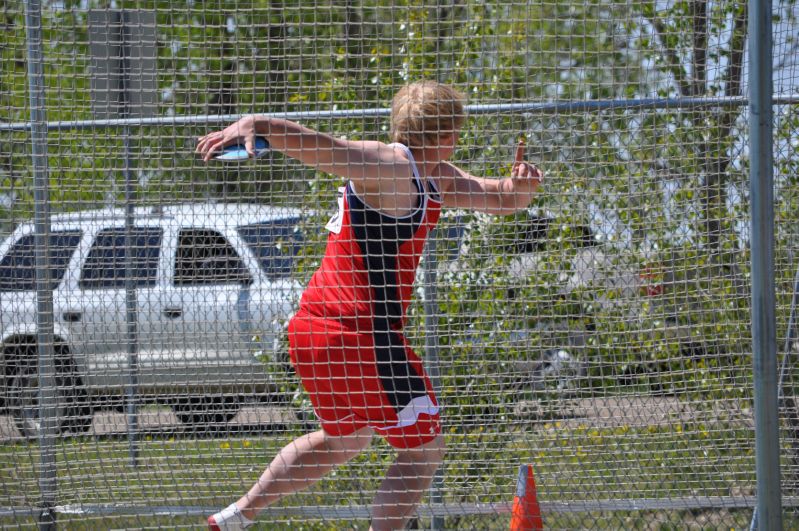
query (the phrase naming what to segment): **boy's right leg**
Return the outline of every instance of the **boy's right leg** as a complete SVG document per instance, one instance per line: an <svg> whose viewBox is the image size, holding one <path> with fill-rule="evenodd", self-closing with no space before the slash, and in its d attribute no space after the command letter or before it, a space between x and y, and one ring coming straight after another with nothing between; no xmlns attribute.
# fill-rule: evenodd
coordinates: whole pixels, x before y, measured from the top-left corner
<svg viewBox="0 0 799 531"><path fill-rule="evenodd" d="M301 490L310 486L336 467L347 462L369 446L375 431L367 427L345 436L331 436L320 430L301 437L285 446L273 460L254 486L235 504L246 518L253 520L259 511L272 504L287 495Z"/></svg>
<svg viewBox="0 0 799 531"><path fill-rule="evenodd" d="M370 531L394 530L403 529L407 521L414 511L432 482L435 473L443 461L446 449L443 436L439 435L436 439L416 448L408 449L398 449L396 461L389 468L374 500L372 508L372 519Z"/></svg>

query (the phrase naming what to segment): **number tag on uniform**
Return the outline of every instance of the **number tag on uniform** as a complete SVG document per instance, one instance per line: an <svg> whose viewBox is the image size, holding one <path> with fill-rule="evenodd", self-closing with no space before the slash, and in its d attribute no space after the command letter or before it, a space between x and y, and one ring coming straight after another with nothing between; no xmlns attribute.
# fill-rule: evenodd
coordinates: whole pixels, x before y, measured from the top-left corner
<svg viewBox="0 0 799 531"><path fill-rule="evenodd" d="M325 227L326 229L335 234L341 233L344 211L344 198L345 188L341 187L337 189L339 193L337 198L338 206L338 210L328 222Z"/></svg>

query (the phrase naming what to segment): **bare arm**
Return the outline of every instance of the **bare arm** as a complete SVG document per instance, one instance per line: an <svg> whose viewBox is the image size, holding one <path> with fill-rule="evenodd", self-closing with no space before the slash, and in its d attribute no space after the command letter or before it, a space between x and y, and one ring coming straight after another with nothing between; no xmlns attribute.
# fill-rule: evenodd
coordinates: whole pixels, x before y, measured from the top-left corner
<svg viewBox="0 0 799 531"><path fill-rule="evenodd" d="M378 141L350 141L319 132L285 119L253 115L246 116L221 131L211 133L199 139L196 151L207 161L223 148L243 140L248 152L254 156L254 140L256 136L266 137L272 148L319 170L353 180L363 189L378 189L380 181L399 178L406 179L411 172L408 160L396 156L394 149Z"/></svg>
<svg viewBox="0 0 799 531"><path fill-rule="evenodd" d="M516 154L510 177L502 179L489 179L474 176L447 162L439 164L436 176L441 184L444 206L454 208L462 208L497 215L506 215L515 213L528 207L543 179L543 172L533 165L523 161L524 151L524 144L520 142Z"/></svg>

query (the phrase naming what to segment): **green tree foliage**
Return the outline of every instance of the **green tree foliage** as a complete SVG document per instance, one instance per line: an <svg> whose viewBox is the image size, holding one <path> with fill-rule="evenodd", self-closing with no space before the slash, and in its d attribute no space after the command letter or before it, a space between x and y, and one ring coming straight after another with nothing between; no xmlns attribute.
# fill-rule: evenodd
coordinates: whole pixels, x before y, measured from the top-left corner
<svg viewBox="0 0 799 531"><path fill-rule="evenodd" d="M663 373L705 381L692 389L709 389L748 364L746 198L747 170L745 108L732 106L647 109L634 106L586 109L569 104L653 97L729 97L742 96L746 3L726 1L637 2L621 7L611 2L442 2L362 0L310 4L291 0L253 0L225 5L215 2L61 0L43 3L44 48L49 121L91 120L88 10L110 8L154 10L157 18L158 116L223 115L256 112L287 113L386 107L396 89L411 79L432 78L458 85L473 104L536 102L554 104L544 111L476 113L468 120L456 159L477 175L507 176L514 145L521 134L528 140L528 156L547 170L547 183L532 215L553 219L535 256L536 269L520 277L508 276L528 214L500 220L465 214L444 221L443 227L466 225L465 251L440 279L443 340L453 367L480 362L480 374L494 374L493 390L525 384L495 375L524 373L507 365L538 359L543 351L571 341L556 323L585 332L575 351L603 390L625 383L672 391L686 385ZM138 202L217 199L299 204L325 218L339 182L274 154L266 165L203 165L192 155L196 137L221 123L131 128ZM52 129L49 138L51 196L59 211L120 202L124 190L121 128ZM5 29L0 76L0 119L9 123L28 119L23 3L6 0L0 3L0 21ZM795 244L796 110L789 105L780 111L777 135L780 243ZM16 200L0 212L7 224L32 212L31 172L26 133L0 136L0 181ZM308 125L351 138L386 138L386 117L354 115L342 118L302 118ZM576 282L581 262L601 252L601 277ZM778 6L781 21L795 30L795 4L787 0ZM525 345L506 348L519 330L529 331ZM308 268L317 264L321 238L307 255ZM455 383L467 385L465 373L455 371ZM577 227L590 228L590 247ZM634 279L626 288L608 278ZM781 250L785 270L794 257ZM455 242L440 245L451 252Z"/></svg>

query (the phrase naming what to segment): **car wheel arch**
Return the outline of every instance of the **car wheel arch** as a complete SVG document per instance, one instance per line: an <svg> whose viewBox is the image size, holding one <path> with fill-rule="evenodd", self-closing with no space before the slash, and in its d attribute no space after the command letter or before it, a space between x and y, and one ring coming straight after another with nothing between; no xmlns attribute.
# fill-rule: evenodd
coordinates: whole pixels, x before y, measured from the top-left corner
<svg viewBox="0 0 799 531"><path fill-rule="evenodd" d="M38 379L38 338L30 335L19 335L3 339L0 349L3 382L0 392L3 399L3 408L13 415L18 428L27 439L36 436L27 422L19 419L19 412L15 412L14 404L18 405L25 403L19 400L21 393L19 383L32 375ZM65 415L58 427L58 433L68 429L74 433L85 433L91 426L93 409L81 375L76 365L69 346L58 336L54 336L56 389L67 397Z"/></svg>
<svg viewBox="0 0 799 531"><path fill-rule="evenodd" d="M18 334L9 336L3 339L0 351L0 363L3 368L3 373L8 376L15 372L14 368L19 364L19 360L23 355L24 349L36 349L38 342L38 337L28 334Z"/></svg>
<svg viewBox="0 0 799 531"><path fill-rule="evenodd" d="M24 351L28 350L28 356L33 355L25 365L38 362L38 337L29 333L8 335L0 343L0 373L4 379L2 387L3 392L7 387L8 381L18 372L26 355ZM60 335L54 335L55 358L63 365L72 365L72 370L76 372L78 376L82 376L69 344Z"/></svg>

